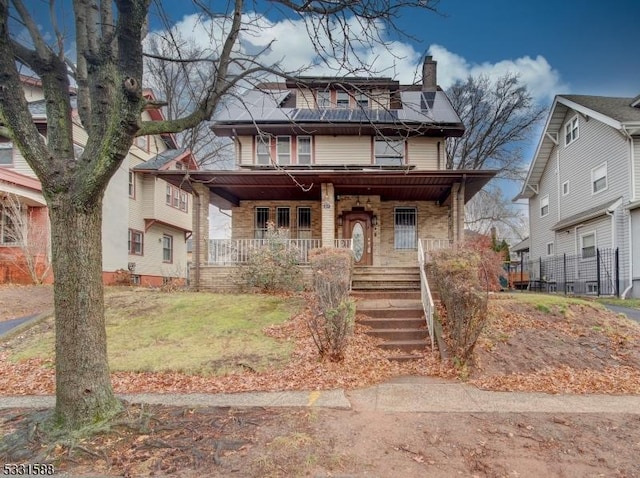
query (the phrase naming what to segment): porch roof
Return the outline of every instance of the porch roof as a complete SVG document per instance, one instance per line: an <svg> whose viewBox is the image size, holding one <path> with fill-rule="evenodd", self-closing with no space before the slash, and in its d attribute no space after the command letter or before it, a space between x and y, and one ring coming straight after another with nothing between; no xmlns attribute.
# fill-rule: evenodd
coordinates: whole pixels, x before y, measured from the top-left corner
<svg viewBox="0 0 640 478"><path fill-rule="evenodd" d="M497 171L459 170L421 171L411 170L278 170L262 171L243 170L237 171L157 171L152 173L168 182L187 191L192 192L190 181L205 184L211 192L211 203L224 209L239 205L241 200L285 200L289 201L308 200L319 201L321 197L321 183L333 183L335 195L364 196L380 196L382 200L412 201L437 201L441 204L447 204L450 200L452 185L458 183L465 182L465 203L469 200L495 175Z"/></svg>

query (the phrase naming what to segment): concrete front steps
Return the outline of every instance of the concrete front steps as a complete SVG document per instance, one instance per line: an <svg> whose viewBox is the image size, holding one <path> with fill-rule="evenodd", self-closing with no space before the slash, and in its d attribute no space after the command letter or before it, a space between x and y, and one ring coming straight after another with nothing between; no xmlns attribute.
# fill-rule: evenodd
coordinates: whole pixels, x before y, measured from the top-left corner
<svg viewBox="0 0 640 478"><path fill-rule="evenodd" d="M383 339L379 347L388 351L388 359L403 361L422 358L430 348L430 342L420 295L419 269L415 268L377 268L376 272L371 268L359 274L359 280L354 277L352 295L356 300L357 315L367 317L359 319L359 323L369 327L368 334ZM417 274L417 286L415 279Z"/></svg>

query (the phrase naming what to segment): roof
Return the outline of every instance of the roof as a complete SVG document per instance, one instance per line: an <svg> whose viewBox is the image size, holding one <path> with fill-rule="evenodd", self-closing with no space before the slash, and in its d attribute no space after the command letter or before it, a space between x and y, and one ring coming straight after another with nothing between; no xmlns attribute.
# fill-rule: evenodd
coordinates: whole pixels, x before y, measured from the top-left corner
<svg viewBox="0 0 640 478"><path fill-rule="evenodd" d="M450 202L451 188L454 183L465 181L465 203L469 200L490 180L496 175L495 171L442 170L438 171L381 169L377 170L273 170L266 171L241 170L237 171L190 171L187 176L186 171L158 171L153 173L164 180L191 193L191 182L198 182L206 185L212 193L211 203L224 209L239 205L242 200L302 200L317 201L321 200L321 183L332 183L337 198L342 195L357 196L379 195L382 200L415 201L436 201L443 205Z"/></svg>
<svg viewBox="0 0 640 478"><path fill-rule="evenodd" d="M399 92L402 108L398 109L387 108L383 109L361 108L355 109L337 108L315 109L285 107L286 102L296 90L271 89L267 90L252 89L220 108L214 115L212 127L216 134L230 136L239 132L248 134L257 132L258 128L267 132L279 133L298 129L307 134L320 127L324 133L330 127L333 134L375 134L381 132L408 130L420 134L435 132L440 135L460 136L464 130L463 124L443 91L418 91L408 90Z"/></svg>
<svg viewBox="0 0 640 478"><path fill-rule="evenodd" d="M524 252L529 251L530 247L530 238L528 237L511 247L511 251L514 252Z"/></svg>
<svg viewBox="0 0 640 478"><path fill-rule="evenodd" d="M611 97L580 95L557 95L554 100L525 181L520 192L514 200L522 198L531 198L536 193L529 188L538 184L554 146L561 140L561 130L568 110L574 110L587 117L591 117L617 130L633 135L640 135L640 105L638 104L640 97L633 98L629 97Z"/></svg>
<svg viewBox="0 0 640 478"><path fill-rule="evenodd" d="M165 166L172 162L181 159L187 152L188 154L190 150L183 148L179 149L170 149L158 154L151 159L138 165L133 168L135 170L161 170Z"/></svg>
<svg viewBox="0 0 640 478"><path fill-rule="evenodd" d="M582 222L594 219L604 215L608 212L612 212L621 204L621 198L617 198L613 200L586 210L580 213L573 215L561 220L550 228L555 231L564 229L578 224Z"/></svg>

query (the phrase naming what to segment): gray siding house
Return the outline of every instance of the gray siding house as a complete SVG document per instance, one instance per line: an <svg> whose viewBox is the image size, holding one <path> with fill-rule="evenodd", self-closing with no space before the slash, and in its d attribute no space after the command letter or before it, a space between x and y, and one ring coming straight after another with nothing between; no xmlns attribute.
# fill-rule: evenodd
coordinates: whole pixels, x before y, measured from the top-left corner
<svg viewBox="0 0 640 478"><path fill-rule="evenodd" d="M608 290L617 290L623 297L640 297L640 97L626 98L577 95L560 95L555 98L522 189L516 199L525 198L529 200L530 244L530 258L542 264L548 259L561 257L574 259L569 266L541 272L540 281L551 283L562 283L567 292L596 293L596 285L588 275L598 250L619 250L619 272L616 286ZM610 270L598 270L598 274L609 275L610 280L614 280ZM574 290L574 283L582 283L583 291Z"/></svg>

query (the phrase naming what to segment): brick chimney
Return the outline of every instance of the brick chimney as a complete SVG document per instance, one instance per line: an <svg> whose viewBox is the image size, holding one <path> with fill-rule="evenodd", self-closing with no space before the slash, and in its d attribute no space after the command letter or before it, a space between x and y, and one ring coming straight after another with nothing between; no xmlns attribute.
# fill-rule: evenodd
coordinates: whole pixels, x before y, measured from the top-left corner
<svg viewBox="0 0 640 478"><path fill-rule="evenodd" d="M433 60L431 55L425 56L423 65L422 84L422 91L437 91L437 62Z"/></svg>

